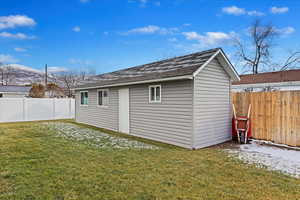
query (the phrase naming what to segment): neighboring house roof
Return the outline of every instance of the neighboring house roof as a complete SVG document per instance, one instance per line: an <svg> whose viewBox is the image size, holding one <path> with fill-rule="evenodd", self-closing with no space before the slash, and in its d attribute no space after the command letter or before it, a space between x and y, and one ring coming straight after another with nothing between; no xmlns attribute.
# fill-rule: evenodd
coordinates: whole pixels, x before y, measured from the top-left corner
<svg viewBox="0 0 300 200"><path fill-rule="evenodd" d="M282 71L270 72L255 74L240 75L240 81L234 82L231 84L236 85L249 84L268 83L272 83L287 82L300 81L300 70L288 70L286 71Z"/></svg>
<svg viewBox="0 0 300 200"><path fill-rule="evenodd" d="M29 93L29 92L31 88L31 86L0 86L0 93Z"/></svg>
<svg viewBox="0 0 300 200"><path fill-rule="evenodd" d="M129 68L109 73L102 74L97 76L99 81L82 85L75 88L75 89L84 89L102 87L114 86L135 84L140 83L151 82L154 80L158 80L163 81L167 80L190 79L197 73L199 73L212 59L216 57L220 58L219 61L226 65L226 70L229 74L233 80L239 80L239 77L233 66L231 64L221 48L214 49L177 57L152 63Z"/></svg>

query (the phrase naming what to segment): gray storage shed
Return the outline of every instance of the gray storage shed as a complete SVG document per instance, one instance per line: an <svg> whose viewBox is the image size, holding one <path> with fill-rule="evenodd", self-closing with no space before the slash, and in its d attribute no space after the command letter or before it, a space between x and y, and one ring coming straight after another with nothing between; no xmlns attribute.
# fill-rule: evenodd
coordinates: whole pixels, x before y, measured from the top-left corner
<svg viewBox="0 0 300 200"><path fill-rule="evenodd" d="M187 148L196 149L209 146L223 142L231 139L231 116L232 118L230 91L231 93L231 81L239 81L239 76L221 48L217 48L192 54L130 68L100 75L98 82L86 84L75 88L76 94L76 121L79 122L140 137L171 144Z"/></svg>

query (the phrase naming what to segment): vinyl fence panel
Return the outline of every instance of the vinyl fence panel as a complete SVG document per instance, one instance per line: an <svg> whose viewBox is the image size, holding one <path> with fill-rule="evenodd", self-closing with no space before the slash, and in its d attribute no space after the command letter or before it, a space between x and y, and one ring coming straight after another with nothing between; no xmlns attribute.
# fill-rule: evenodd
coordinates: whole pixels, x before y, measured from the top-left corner
<svg viewBox="0 0 300 200"><path fill-rule="evenodd" d="M0 99L0 122L14 122L23 121L24 119L24 109L25 109L23 105L24 105L23 100L22 98L18 98L14 99L12 98L8 101L5 99Z"/></svg>
<svg viewBox="0 0 300 200"><path fill-rule="evenodd" d="M75 118L75 99L69 99L39 98L41 99L35 98L2 98L0 101L0 122L8 122L31 121L43 120L66 119Z"/></svg>

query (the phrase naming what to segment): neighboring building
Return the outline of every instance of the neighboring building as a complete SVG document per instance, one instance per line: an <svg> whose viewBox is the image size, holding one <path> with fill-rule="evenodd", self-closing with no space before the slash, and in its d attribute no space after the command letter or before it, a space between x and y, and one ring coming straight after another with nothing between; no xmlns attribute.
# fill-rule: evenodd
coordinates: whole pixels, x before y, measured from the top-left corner
<svg viewBox="0 0 300 200"><path fill-rule="evenodd" d="M99 77L101 81L87 84L75 88L76 96L76 122L83 123L140 137L171 144L183 147L196 149L224 142L231 139L231 127L232 109L230 96L231 90L231 81L238 81L239 77L237 73L222 50L218 48L210 50L143 65L101 75Z"/></svg>
<svg viewBox="0 0 300 200"><path fill-rule="evenodd" d="M251 91L255 92L262 91L273 91L280 90L285 91L296 90L300 90L300 71L299 69L297 70L292 70L282 71L270 72L255 74L240 75L240 81L232 83L232 91L237 92L241 92L246 91L251 92Z"/></svg>
<svg viewBox="0 0 300 200"><path fill-rule="evenodd" d="M12 86L8 85L10 86L0 86L0 98L20 98L27 97L29 96L29 92L31 88L30 86Z"/></svg>

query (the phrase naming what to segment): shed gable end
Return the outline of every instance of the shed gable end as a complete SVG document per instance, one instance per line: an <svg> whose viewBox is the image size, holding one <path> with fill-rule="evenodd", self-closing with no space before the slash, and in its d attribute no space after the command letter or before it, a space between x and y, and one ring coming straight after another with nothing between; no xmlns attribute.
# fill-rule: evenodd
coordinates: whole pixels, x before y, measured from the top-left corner
<svg viewBox="0 0 300 200"><path fill-rule="evenodd" d="M194 78L194 82L193 115L193 148L200 148L220 143L229 140L231 137L230 131L231 129L231 111L230 88L230 77L216 58L215 58Z"/></svg>

